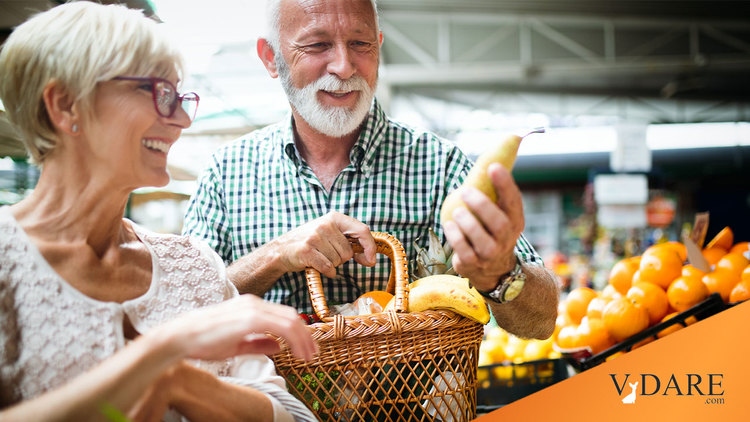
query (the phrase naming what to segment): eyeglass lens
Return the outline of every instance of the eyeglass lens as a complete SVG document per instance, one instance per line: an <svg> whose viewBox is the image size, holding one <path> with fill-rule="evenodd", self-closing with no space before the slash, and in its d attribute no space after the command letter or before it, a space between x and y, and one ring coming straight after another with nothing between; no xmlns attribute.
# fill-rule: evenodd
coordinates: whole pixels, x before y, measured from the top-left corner
<svg viewBox="0 0 750 422"><path fill-rule="evenodd" d="M199 101L197 94L191 92L183 95L180 101L180 104L182 108L190 118L192 122L195 118Z"/></svg>

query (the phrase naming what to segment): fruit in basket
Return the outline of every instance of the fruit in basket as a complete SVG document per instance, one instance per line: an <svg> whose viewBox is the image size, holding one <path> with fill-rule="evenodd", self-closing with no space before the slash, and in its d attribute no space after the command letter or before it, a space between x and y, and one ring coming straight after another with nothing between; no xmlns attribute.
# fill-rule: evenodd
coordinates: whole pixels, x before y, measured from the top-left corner
<svg viewBox="0 0 750 422"><path fill-rule="evenodd" d="M603 320L607 329L614 340L618 342L622 341L635 334L647 328L649 324L649 317L647 311L632 300L625 297L613 300L604 308Z"/></svg>
<svg viewBox="0 0 750 422"><path fill-rule="evenodd" d="M489 166L494 163L499 163L509 171L512 170L516 157L518 149L523 137L515 135L508 136L492 149L485 152L480 155L464 181L462 187L468 186L476 188L487 196L492 202L496 202L497 198L495 189L491 179L487 173ZM440 213L441 221L444 225L446 221L452 221L452 217L454 210L461 207L468 208L464 202L460 199L461 193L461 189L457 189L449 194L443 202ZM537 130L530 133L540 133L544 130Z"/></svg>
<svg viewBox="0 0 750 422"><path fill-rule="evenodd" d="M358 314L361 315L383 312L383 311L394 296L386 291L372 291L363 294L356 299L353 303L353 306L358 310Z"/></svg>
<svg viewBox="0 0 750 422"><path fill-rule="evenodd" d="M668 308L669 304L666 292L660 287L652 283L646 282L636 282L628 291L626 297L642 307L646 310L649 316L649 325L653 325L659 322L668 312Z"/></svg>
<svg viewBox="0 0 750 422"><path fill-rule="evenodd" d="M626 258L622 259L616 263L614 265L610 271L608 278L608 283L614 287L620 294L625 295L632 284L633 275L639 269L641 256L636 256L634 257Z"/></svg>
<svg viewBox="0 0 750 422"><path fill-rule="evenodd" d="M727 250L719 247L714 247L708 248L704 248L701 252L704 257L709 265L713 265L717 264L720 259L727 253Z"/></svg>
<svg viewBox="0 0 750 422"><path fill-rule="evenodd" d="M440 240L431 227L428 234L428 249L420 247L418 243L419 239L413 243L417 252L416 260L412 263L412 269L411 274L413 279L418 279L433 275L441 274L456 275L456 273L452 266L453 251L450 245L446 242L445 247L441 244Z"/></svg>
<svg viewBox="0 0 750 422"><path fill-rule="evenodd" d="M703 276L702 280L710 293L719 293L725 303L728 303L730 294L735 285L740 281L740 276L731 271L724 269L716 269L708 273Z"/></svg>
<svg viewBox="0 0 750 422"><path fill-rule="evenodd" d="M746 258L743 254L739 253L732 253L730 252L723 256L716 264L716 270L720 269L729 271L735 273L739 276L742 272L750 263L750 259Z"/></svg>
<svg viewBox="0 0 750 422"><path fill-rule="evenodd" d="M615 287L610 284L607 284L602 290L599 295L603 298L610 300L623 296L623 294L618 292L615 288Z"/></svg>
<svg viewBox="0 0 750 422"><path fill-rule="evenodd" d="M559 348L564 349L569 349L576 348L579 342L578 340L577 325L566 325L560 329L555 342Z"/></svg>
<svg viewBox="0 0 750 422"><path fill-rule="evenodd" d="M681 276L672 282L667 290L667 296L670 306L677 311L682 312L701 302L707 298L710 293L708 289L699 276Z"/></svg>
<svg viewBox="0 0 750 422"><path fill-rule="evenodd" d="M720 230L714 238L706 244L705 248L719 247L725 250L729 250L732 246L734 242L734 236L732 230L728 226Z"/></svg>
<svg viewBox="0 0 750 422"><path fill-rule="evenodd" d="M599 318L591 318L585 317L577 329L578 342L577 347L589 346L594 354L600 353L615 344L614 340L611 336L603 320Z"/></svg>
<svg viewBox="0 0 750 422"><path fill-rule="evenodd" d="M676 323L665 328L657 333L657 338L661 338L667 335L684 328L683 323ZM685 319L684 322L688 326L698 321L694 315ZM679 314L679 312L674 312L667 315L663 318L661 322L665 322Z"/></svg>
<svg viewBox="0 0 750 422"><path fill-rule="evenodd" d="M701 277L706 274L705 273L692 265L688 264L683 266L682 272L682 276L694 276Z"/></svg>
<svg viewBox="0 0 750 422"><path fill-rule="evenodd" d="M468 279L449 275L434 275L417 280L409 285L409 291L408 312L418 312L430 309L448 309L485 325L490 319L489 311L483 297L474 288L469 286Z"/></svg>
<svg viewBox="0 0 750 422"><path fill-rule="evenodd" d="M671 248L661 247L657 246L649 247L642 255L638 272L638 280L634 277L633 282L640 281L645 281L653 283L665 289L667 288L672 281L681 275L683 265L683 261L678 252Z"/></svg>
<svg viewBox="0 0 750 422"><path fill-rule="evenodd" d="M601 318L603 314L603 311L606 306L611 300L602 296L597 296L590 301L587 310L586 316L590 318Z"/></svg>
<svg viewBox="0 0 750 422"><path fill-rule="evenodd" d="M529 361L547 359L549 355L552 350L552 337L544 340L532 340L527 343L523 353L523 361Z"/></svg>
<svg viewBox="0 0 750 422"><path fill-rule="evenodd" d="M732 248L728 251L731 253L744 253L750 251L750 242L745 241L743 242L739 242L733 245Z"/></svg>
<svg viewBox="0 0 750 422"><path fill-rule="evenodd" d="M572 290L565 299L566 305L565 304L566 311L572 322L576 324L579 324L582 318L586 315L590 301L596 297L597 297L597 293L593 289L586 287L579 287Z"/></svg>
<svg viewBox="0 0 750 422"><path fill-rule="evenodd" d="M731 291L729 299L729 303L735 303L750 299L750 278L739 282Z"/></svg>

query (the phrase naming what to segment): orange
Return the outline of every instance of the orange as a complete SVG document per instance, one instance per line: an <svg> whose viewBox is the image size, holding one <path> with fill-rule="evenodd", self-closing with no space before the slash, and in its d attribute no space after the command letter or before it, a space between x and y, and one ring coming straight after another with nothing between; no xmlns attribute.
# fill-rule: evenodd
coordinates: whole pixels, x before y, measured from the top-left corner
<svg viewBox="0 0 750 422"><path fill-rule="evenodd" d="M566 312L574 324L579 324L582 318L586 315L588 306L590 301L598 295L593 289L585 287L579 287L572 290L568 295L566 299Z"/></svg>
<svg viewBox="0 0 750 422"><path fill-rule="evenodd" d="M729 303L733 303L740 302L745 300L750 299L750 280L744 280L735 285L730 294Z"/></svg>
<svg viewBox="0 0 750 422"><path fill-rule="evenodd" d="M630 299L623 297L611 301L605 308L603 312L603 320L612 338L617 342L622 341L635 334L647 328L649 324L649 316L647 311L642 307L637 305Z"/></svg>
<svg viewBox="0 0 750 422"><path fill-rule="evenodd" d="M615 287L610 284L607 284L600 293L600 297L610 300L623 296L623 294L619 293L615 288Z"/></svg>
<svg viewBox="0 0 750 422"><path fill-rule="evenodd" d="M750 265L746 266L740 275L741 281L750 281Z"/></svg>
<svg viewBox="0 0 750 422"><path fill-rule="evenodd" d="M639 269L638 280L650 282L666 289L672 281L681 275L683 265L683 261L674 249L663 247L651 247L642 256ZM633 282L637 281L634 277Z"/></svg>
<svg viewBox="0 0 750 422"><path fill-rule="evenodd" d="M601 318L589 318L587 317L582 319L581 324L577 327L578 343L579 347L587 346L591 348L593 354L597 354L607 349L616 343L611 337L607 328Z"/></svg>
<svg viewBox="0 0 750 422"><path fill-rule="evenodd" d="M728 253L719 260L716 265L716 269L725 269L734 273L740 275L745 268L750 264L750 260L740 253Z"/></svg>
<svg viewBox="0 0 750 422"><path fill-rule="evenodd" d="M744 241L746 242L739 242L732 246L732 247L729 251L729 252L734 253L736 252L741 253L745 252L750 251L750 242Z"/></svg>
<svg viewBox="0 0 750 422"><path fill-rule="evenodd" d="M687 259L687 250L685 245L680 242L674 241L667 241L669 242L660 243L653 245L645 250L643 254L645 255L650 253L661 248L665 248L670 249L677 252L683 262Z"/></svg>
<svg viewBox="0 0 750 422"><path fill-rule="evenodd" d="M720 259L727 253L726 249L718 247L713 247L709 248L704 248L702 251L704 258L708 261L709 265L713 265L717 264Z"/></svg>
<svg viewBox="0 0 750 422"><path fill-rule="evenodd" d="M666 292L660 287L652 283L644 282L637 282L628 291L626 297L642 307L645 308L649 316L649 325L654 325L659 322L667 313L669 304Z"/></svg>
<svg viewBox="0 0 750 422"><path fill-rule="evenodd" d="M568 349L575 348L578 342L577 325L568 325L563 327L558 334L557 338L555 342L559 348L564 349Z"/></svg>
<svg viewBox="0 0 750 422"><path fill-rule="evenodd" d="M705 247L706 248L719 247L723 249L727 250L731 248L734 242L734 238L732 230L727 226L722 229Z"/></svg>
<svg viewBox="0 0 750 422"><path fill-rule="evenodd" d="M701 277L706 274L705 273L692 265L688 264L683 266L682 271L682 276L696 276Z"/></svg>
<svg viewBox="0 0 750 422"><path fill-rule="evenodd" d="M667 290L667 296L670 306L677 311L682 312L703 301L710 293L707 287L698 276L682 276L677 279L671 284Z"/></svg>
<svg viewBox="0 0 750 422"><path fill-rule="evenodd" d="M660 338L679 330L685 327L681 323L676 323L665 328L657 333L657 337ZM694 315L685 319L684 321L688 326L698 321ZM678 312L674 312L667 315L663 318L661 322L664 322L672 318L678 314Z"/></svg>
<svg viewBox="0 0 750 422"><path fill-rule="evenodd" d="M586 316L590 318L601 318L603 310L606 305L611 299L599 296L592 299L589 303Z"/></svg>
<svg viewBox="0 0 750 422"><path fill-rule="evenodd" d="M728 303L731 292L735 285L740 281L740 277L731 271L724 269L717 269L703 276L702 280L708 289L710 293L719 293L725 303Z"/></svg>
<svg viewBox="0 0 750 422"><path fill-rule="evenodd" d="M608 280L610 285L612 285L620 294L625 295L630 287L633 279L633 274L639 269L640 257L636 257L626 258L616 262L610 271Z"/></svg>
<svg viewBox="0 0 750 422"><path fill-rule="evenodd" d="M365 309L369 309L371 313L375 313L382 312L384 308L388 305L388 303L393 297L393 295L385 291L372 291L363 294L356 299L353 304L358 310L361 306Z"/></svg>

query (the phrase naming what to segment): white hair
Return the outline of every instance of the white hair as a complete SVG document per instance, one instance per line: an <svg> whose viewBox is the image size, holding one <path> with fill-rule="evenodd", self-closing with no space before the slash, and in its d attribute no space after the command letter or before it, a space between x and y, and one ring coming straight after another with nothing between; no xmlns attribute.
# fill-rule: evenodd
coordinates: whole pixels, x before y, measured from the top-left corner
<svg viewBox="0 0 750 422"><path fill-rule="evenodd" d="M267 0L266 10L267 26L267 33L265 38L275 52L279 50L280 41L281 19L281 2L284 0ZM376 28L379 28L379 17L376 0L370 0L375 16Z"/></svg>

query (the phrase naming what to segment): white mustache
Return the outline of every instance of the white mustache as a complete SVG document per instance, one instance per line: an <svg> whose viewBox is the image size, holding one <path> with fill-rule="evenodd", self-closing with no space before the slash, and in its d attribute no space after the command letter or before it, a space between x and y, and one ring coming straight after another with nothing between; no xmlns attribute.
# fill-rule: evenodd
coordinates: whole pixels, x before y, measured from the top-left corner
<svg viewBox="0 0 750 422"><path fill-rule="evenodd" d="M346 80L342 80L331 74L327 74L311 83L315 90L334 91L369 91L369 86L363 77L356 75Z"/></svg>

